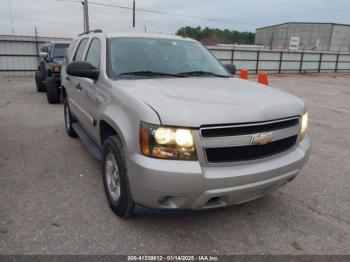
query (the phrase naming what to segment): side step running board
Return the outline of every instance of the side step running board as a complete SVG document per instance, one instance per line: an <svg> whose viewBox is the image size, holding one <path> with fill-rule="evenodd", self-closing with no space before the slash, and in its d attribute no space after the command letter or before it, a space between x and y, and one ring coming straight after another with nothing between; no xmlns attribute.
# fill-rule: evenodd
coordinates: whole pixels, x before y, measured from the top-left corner
<svg viewBox="0 0 350 262"><path fill-rule="evenodd" d="M102 158L101 150L100 149L86 133L80 126L78 123L74 123L73 122L72 127L90 153L98 160L101 160Z"/></svg>

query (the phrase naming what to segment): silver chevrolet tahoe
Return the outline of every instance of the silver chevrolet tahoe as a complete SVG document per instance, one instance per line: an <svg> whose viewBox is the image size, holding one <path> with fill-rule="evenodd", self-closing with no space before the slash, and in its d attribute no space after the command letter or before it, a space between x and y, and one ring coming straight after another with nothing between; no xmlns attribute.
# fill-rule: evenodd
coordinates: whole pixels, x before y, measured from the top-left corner
<svg viewBox="0 0 350 262"><path fill-rule="evenodd" d="M90 152L101 161L103 181L109 203L113 211L120 217L132 216L135 204L156 209L185 209L200 210L230 206L256 199L277 189L294 179L309 157L310 141L306 134L308 117L304 103L296 97L277 89L233 77L235 69L233 65L224 66L203 46L195 40L174 36L143 34L106 34L98 29L81 35L74 40L68 50L66 62L62 69L62 86L65 96L64 114L67 133L72 137L78 136Z"/></svg>

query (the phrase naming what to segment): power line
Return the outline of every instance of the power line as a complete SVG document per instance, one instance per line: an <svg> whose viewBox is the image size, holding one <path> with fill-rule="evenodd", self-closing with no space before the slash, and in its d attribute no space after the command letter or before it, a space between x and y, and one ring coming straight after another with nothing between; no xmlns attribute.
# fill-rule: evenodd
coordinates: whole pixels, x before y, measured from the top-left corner
<svg viewBox="0 0 350 262"><path fill-rule="evenodd" d="M220 22L225 23L236 24L254 26L260 26L262 25L252 23L248 23L231 20L221 19L206 17L187 15L179 14L160 11L147 9L135 8L136 11L148 13L158 14L162 15L171 16L182 17L195 19L206 20L214 22ZM122 9L129 10L133 10L133 7L119 6L121 5L111 4L93 2L89 1L89 4L100 6L112 7ZM81 1L75 0L55 0L58 1L75 2L79 2Z"/></svg>

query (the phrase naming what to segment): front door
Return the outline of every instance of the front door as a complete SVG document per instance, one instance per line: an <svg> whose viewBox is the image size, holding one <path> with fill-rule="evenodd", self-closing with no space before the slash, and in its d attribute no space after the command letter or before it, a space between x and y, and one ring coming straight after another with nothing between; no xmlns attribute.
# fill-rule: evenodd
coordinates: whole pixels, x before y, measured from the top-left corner
<svg viewBox="0 0 350 262"><path fill-rule="evenodd" d="M81 92L80 90L81 97L80 104L81 110L85 116L80 123L82 127L97 144L98 142L98 127L96 121L96 116L98 109L100 105L103 101L101 94L98 87L99 85L99 80L95 80L86 78L80 78L80 84ZM100 69L101 44L99 38L93 38L90 43L85 58L85 62L88 62L98 70Z"/></svg>
<svg viewBox="0 0 350 262"><path fill-rule="evenodd" d="M68 92L68 100L70 109L72 113L80 124L84 122L87 116L83 109L81 105L83 98L83 89L81 85L81 79L83 78L66 75L66 78L69 91ZM80 42L72 61L82 61L83 55L85 52L86 47L88 42L88 38L83 38Z"/></svg>

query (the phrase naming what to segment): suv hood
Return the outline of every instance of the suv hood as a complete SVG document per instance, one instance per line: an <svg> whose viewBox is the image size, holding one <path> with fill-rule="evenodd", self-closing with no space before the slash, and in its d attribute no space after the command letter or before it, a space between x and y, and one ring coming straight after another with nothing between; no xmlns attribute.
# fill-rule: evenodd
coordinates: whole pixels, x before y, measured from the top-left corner
<svg viewBox="0 0 350 262"><path fill-rule="evenodd" d="M303 114L305 109L302 101L294 96L282 91L250 81L234 78L198 77L191 77L187 78L164 78L133 80L116 80L115 84L131 94L140 98L157 112L163 125L183 126L192 127L199 127L203 125L245 123L272 120L299 115Z"/></svg>

